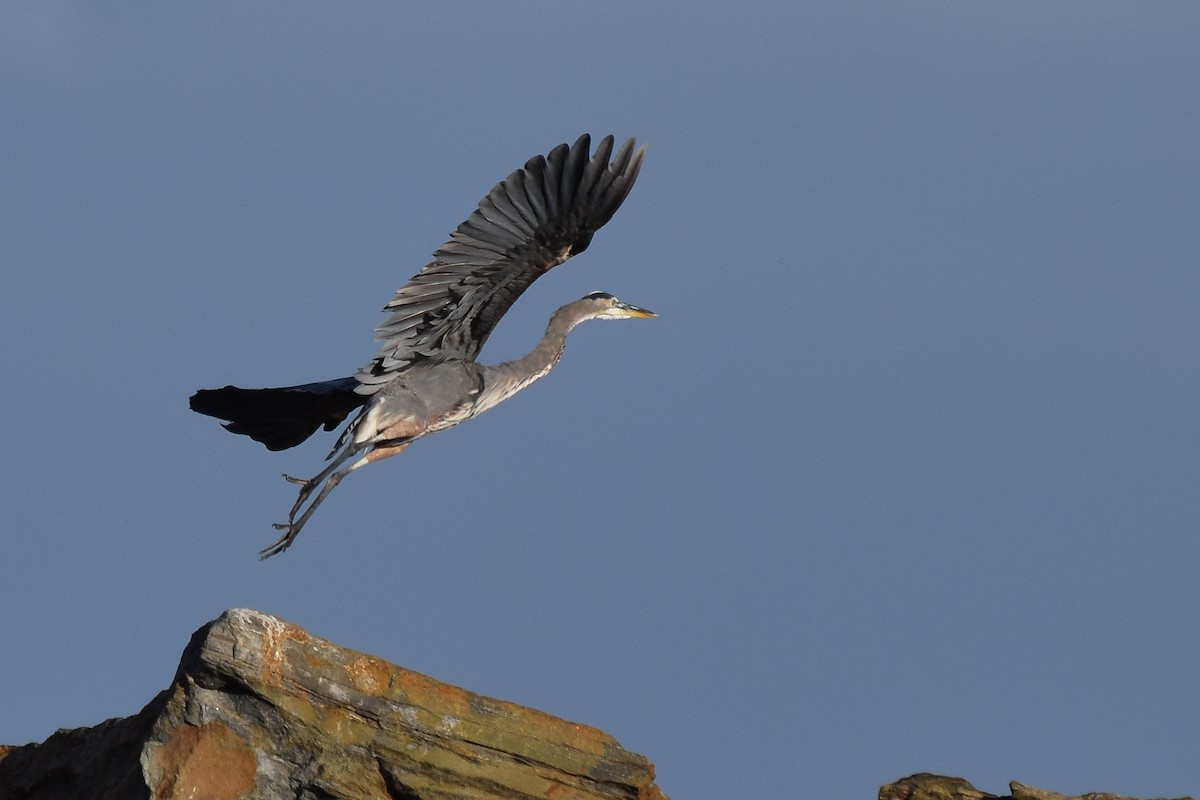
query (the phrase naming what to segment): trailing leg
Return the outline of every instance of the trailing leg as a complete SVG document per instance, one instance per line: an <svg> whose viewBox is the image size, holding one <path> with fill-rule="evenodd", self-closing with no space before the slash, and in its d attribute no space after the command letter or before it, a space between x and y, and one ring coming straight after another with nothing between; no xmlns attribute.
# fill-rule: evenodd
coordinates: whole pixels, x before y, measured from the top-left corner
<svg viewBox="0 0 1200 800"><path fill-rule="evenodd" d="M361 451L361 447L356 448L351 442L317 475L309 479L298 478L284 473L283 477L289 482L301 486L297 499L289 512L288 517L289 522L293 521L297 513L314 490L324 481L343 463L352 456Z"/></svg>
<svg viewBox="0 0 1200 800"><path fill-rule="evenodd" d="M374 461L400 452L407 448L410 442L379 448L368 447L356 449L352 442L320 473L309 480L298 479L285 475L286 480L301 484L300 496L289 513L288 522L272 524L274 528L282 532L278 539L260 551L260 558L265 559L282 552L290 546L315 510L341 481L352 472ZM338 466L363 449L367 450L367 454L344 469L336 470ZM319 485L321 489L296 519L296 514Z"/></svg>

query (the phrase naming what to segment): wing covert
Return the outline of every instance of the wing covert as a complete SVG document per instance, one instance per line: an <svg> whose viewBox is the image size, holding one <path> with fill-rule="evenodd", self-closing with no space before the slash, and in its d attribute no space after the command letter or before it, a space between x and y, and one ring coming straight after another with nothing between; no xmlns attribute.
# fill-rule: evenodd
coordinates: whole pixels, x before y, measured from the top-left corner
<svg viewBox="0 0 1200 800"><path fill-rule="evenodd" d="M546 155L533 158L494 187L434 254L434 259L402 286L383 310L389 315L376 330L376 339L382 343L374 358L356 374L358 394L372 394L411 364L421 360L474 360L499 320L526 288L538 277L587 247L594 233L612 217L629 192L641 168L645 145L635 151L635 139L626 140L613 156L614 137L606 135L589 158L590 136L584 133L571 147L561 143Z"/></svg>

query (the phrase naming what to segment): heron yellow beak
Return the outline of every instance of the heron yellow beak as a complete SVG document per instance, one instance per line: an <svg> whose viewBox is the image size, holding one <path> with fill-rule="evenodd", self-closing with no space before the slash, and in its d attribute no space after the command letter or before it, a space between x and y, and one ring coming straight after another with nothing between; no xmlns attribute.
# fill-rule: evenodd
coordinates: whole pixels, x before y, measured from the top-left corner
<svg viewBox="0 0 1200 800"><path fill-rule="evenodd" d="M657 316L654 312L625 303L621 302L615 307L625 316L631 318L652 318Z"/></svg>

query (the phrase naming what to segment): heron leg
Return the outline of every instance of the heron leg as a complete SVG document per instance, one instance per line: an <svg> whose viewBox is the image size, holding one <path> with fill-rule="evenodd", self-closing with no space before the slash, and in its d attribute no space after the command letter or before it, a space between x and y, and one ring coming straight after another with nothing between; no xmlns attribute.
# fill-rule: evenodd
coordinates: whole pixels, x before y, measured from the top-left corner
<svg viewBox="0 0 1200 800"><path fill-rule="evenodd" d="M298 478L284 473L283 476L287 481L301 486L297 499L288 514L289 523L293 520L296 514L304 504L313 491L324 481L343 463L354 454L360 451L348 445L317 475L309 479Z"/></svg>
<svg viewBox="0 0 1200 800"><path fill-rule="evenodd" d="M260 559L264 559L282 552L290 546L314 511L345 476L366 462L362 460L349 467L329 475L320 491L298 519L294 519L295 512L300 503L291 512L287 523L273 523L273 528L283 532L275 542L260 551ZM312 488L307 488L310 493Z"/></svg>
<svg viewBox="0 0 1200 800"><path fill-rule="evenodd" d="M290 546L313 513L334 488L350 473L386 455L393 455L408 447L409 442L400 445L383 448L384 454L377 457L375 449L346 468L334 470L356 451L348 447L328 466L320 473L307 481L294 479L285 475L288 480L302 484L299 498L289 513L288 523L274 523L273 528L283 532L278 539L260 551L260 559L265 559L282 552ZM297 519L296 514L311 494L323 482L320 490Z"/></svg>

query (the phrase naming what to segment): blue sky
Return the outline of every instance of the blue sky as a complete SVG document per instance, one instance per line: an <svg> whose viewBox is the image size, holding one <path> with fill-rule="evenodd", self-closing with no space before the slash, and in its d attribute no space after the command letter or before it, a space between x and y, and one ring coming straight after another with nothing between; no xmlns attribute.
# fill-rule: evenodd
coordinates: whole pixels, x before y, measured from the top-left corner
<svg viewBox="0 0 1200 800"><path fill-rule="evenodd" d="M104 4L37 2L0 8L2 348L3 352L0 601L0 742L19 744L137 710L169 682L189 633L228 607L250 606L440 679L600 727L658 764L660 786L673 797L873 797L878 785L919 770L961 775L996 794L1012 779L1061 791L1170 796L1200 791L1200 403L1200 147L1200 9L1185 3L322 4ZM659 312L658 320L579 327L555 373L498 409L348 478L283 557L256 561L295 495L278 473L315 474L333 436L275 454L186 409L196 387L283 385L345 376L370 358L381 307L496 181L530 157L586 131L648 141L646 167L625 205L584 254L540 281L513 307L483 353L489 363L525 352L555 307L595 289Z"/></svg>

